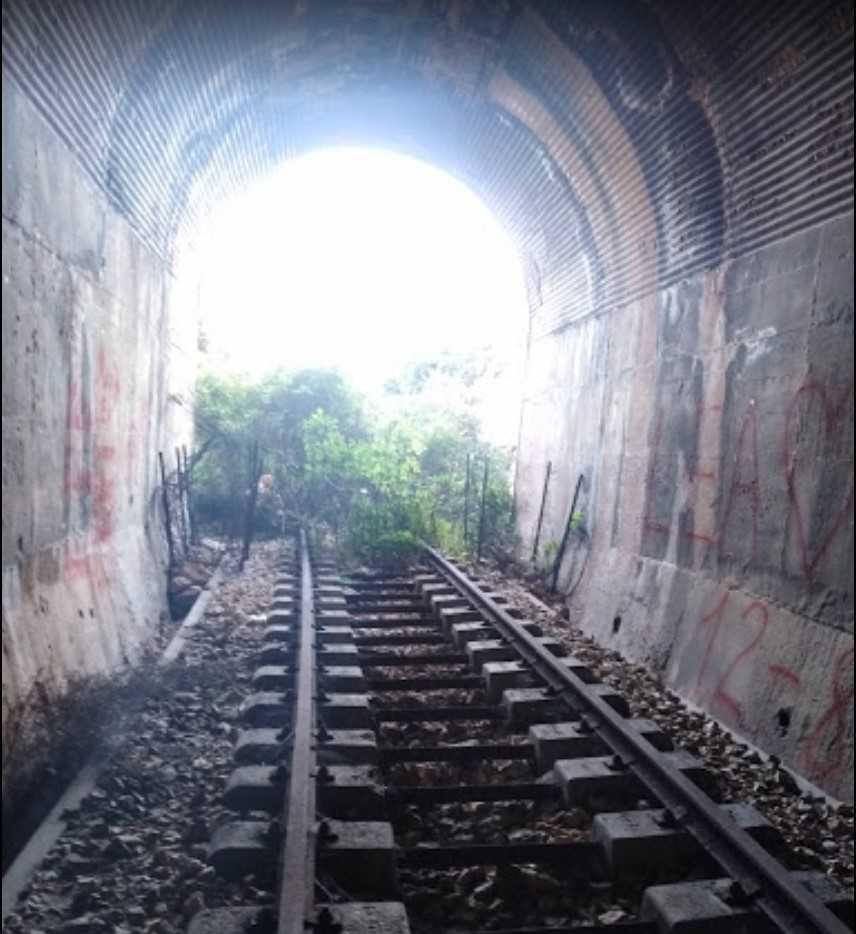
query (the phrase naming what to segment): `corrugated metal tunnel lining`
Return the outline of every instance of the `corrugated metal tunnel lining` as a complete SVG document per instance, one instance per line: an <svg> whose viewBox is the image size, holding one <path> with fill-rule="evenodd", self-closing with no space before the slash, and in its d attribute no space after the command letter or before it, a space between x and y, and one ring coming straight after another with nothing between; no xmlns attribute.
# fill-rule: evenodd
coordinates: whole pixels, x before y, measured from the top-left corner
<svg viewBox="0 0 856 934"><path fill-rule="evenodd" d="M658 671L669 685L833 793L852 798L853 743L852 694L853 648L853 7L829 2L624 3L353 0L338 2L11 2L3 9L4 470L3 564L4 742L18 706L40 685L58 697L77 673L106 672L139 657L163 605L163 544L158 533L156 453L191 440L188 406L195 334L178 275L214 205L288 158L331 144L372 144L416 156L462 179L483 198L517 242L527 276L531 336L517 464L516 507L523 554L530 551L546 463L553 469L542 540L561 539L578 476L588 538L571 548L561 576L583 630ZM775 713L784 709L791 725L781 734Z"/></svg>
<svg viewBox="0 0 856 934"><path fill-rule="evenodd" d="M289 155L331 142L370 142L400 148L442 166L474 186L513 233L529 263L535 328L544 331L647 292L831 216L852 202L852 9L842 4L721 4L698 11L681 4L443 3L246 4L237 13L233 4L12 3L3 14L6 66L77 154L89 174L159 254L171 257L189 240L213 202Z"/></svg>

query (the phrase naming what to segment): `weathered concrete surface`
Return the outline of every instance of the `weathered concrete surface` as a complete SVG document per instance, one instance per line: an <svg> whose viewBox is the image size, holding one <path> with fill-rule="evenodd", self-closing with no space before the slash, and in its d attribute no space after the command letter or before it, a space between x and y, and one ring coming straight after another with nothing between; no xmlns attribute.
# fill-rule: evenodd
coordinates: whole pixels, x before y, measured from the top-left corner
<svg viewBox="0 0 856 934"><path fill-rule="evenodd" d="M324 145L384 145L436 163L480 192L518 244L524 262L531 314L529 375L519 451L517 512L528 554L547 459L555 468L543 542L559 541L578 471L586 477L580 507L589 539L575 539L563 571L588 630L664 671L674 685L831 788L846 791L852 748L848 701L852 656L852 499L852 213L852 89L853 15L835 2L724 4L700 14L691 3L576 4L539 0L510 4L435 2L411 5L344 2L245 5L181 2L133 7L111 0L90 7L9 0L4 11L4 64L92 175L95 192L45 134L12 137L17 196L3 194L10 221L61 270L48 276L32 258L15 271L20 302L34 304L16 339L25 355L37 306L88 309L71 338L48 316L39 317L39 348L50 323L57 405L45 408L39 435L24 375L13 375L9 491L25 493L10 517L10 544L22 535L24 555L41 552L35 541L91 544L109 526L112 543L133 536L122 554L129 566L145 560L129 495L152 491L151 458L159 446L171 451L178 339L165 334L183 300L105 204L105 194L158 254L184 257L214 203L283 160ZM132 350L135 392L98 428L97 373L110 391L118 341L151 343L148 357ZM99 474L95 445L122 449L137 405L145 407L145 455L129 473L125 454ZM68 450L70 493L41 450ZM68 371L92 392L75 403ZM103 358L91 322L107 328ZM40 481L32 495L22 477L31 468ZM99 489L114 506L96 508Z"/></svg>
<svg viewBox="0 0 856 934"><path fill-rule="evenodd" d="M579 505L584 532L573 535L560 580L581 626L601 642L660 671L670 686L828 791L850 801L853 795L853 213L664 290L532 343L518 461L517 503L523 555L530 554L547 459L554 465L540 552L560 538L578 473L585 477Z"/></svg>
<svg viewBox="0 0 856 934"><path fill-rule="evenodd" d="M26 769L35 769L49 744L40 735L35 709L41 703L58 703L70 681L111 671L138 658L155 631L165 607L165 549L157 490L157 452L189 440L188 411L174 402L193 373L179 348L188 346L186 333L175 330L170 276L92 185L64 146L4 74L3 91L3 180L2 597L4 812L8 768L19 768L26 749Z"/></svg>

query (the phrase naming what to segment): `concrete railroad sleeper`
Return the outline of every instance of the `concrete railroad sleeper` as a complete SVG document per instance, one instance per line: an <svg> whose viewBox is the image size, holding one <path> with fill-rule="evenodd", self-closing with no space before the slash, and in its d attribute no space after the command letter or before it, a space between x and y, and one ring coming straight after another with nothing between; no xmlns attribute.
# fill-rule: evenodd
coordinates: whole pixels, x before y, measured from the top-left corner
<svg viewBox="0 0 856 934"><path fill-rule="evenodd" d="M192 918L188 934L291 934L311 930L319 934L409 934L414 918L401 899L401 877L432 880L431 872L534 865L549 867L570 885L594 886L623 878L643 879L639 920L602 920L598 925L503 928L504 934L597 930L639 934L674 932L845 932L853 927L853 899L822 873L789 871L774 857L784 848L781 836L750 805L721 803L714 776L649 721L633 719L625 700L551 639L433 549L425 548L425 571L406 579L390 575L339 577L331 562L311 561L303 534L297 561L286 559L276 583L253 693L241 710L247 725L235 745L236 768L227 783L224 803L241 817L215 830L209 849L210 862L227 879L262 871L278 859L278 895L273 906L205 910ZM594 815L589 839L474 843L469 841L397 843L392 821L412 808L464 807L469 801L517 807L587 808ZM395 770L414 765L476 769L501 760L532 770L533 781L427 783L394 781ZM464 743L430 741L443 726L467 737ZM394 692L421 692L418 702L399 703ZM424 701L425 692L452 693L451 701ZM379 742L397 731L409 742ZM521 736L495 735L504 728Z"/></svg>

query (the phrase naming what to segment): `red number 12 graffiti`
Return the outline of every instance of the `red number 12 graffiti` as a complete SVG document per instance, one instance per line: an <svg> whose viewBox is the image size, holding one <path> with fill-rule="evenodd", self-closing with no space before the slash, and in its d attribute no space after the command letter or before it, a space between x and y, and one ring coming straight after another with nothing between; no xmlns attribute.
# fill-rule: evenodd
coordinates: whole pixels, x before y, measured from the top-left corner
<svg viewBox="0 0 856 934"><path fill-rule="evenodd" d="M719 677L712 695L714 701L727 708L740 726L744 726L744 717L741 705L727 689L728 683L735 672L754 650L763 637L769 622L769 614L766 606L761 601L753 601L741 612L741 620L746 621L754 616L758 627L751 639L734 657ZM708 668L713 648L725 620L725 610L730 598L730 593L726 591L712 610L702 618L702 625L715 624L706 648L696 680L696 692L700 689L702 680Z"/></svg>

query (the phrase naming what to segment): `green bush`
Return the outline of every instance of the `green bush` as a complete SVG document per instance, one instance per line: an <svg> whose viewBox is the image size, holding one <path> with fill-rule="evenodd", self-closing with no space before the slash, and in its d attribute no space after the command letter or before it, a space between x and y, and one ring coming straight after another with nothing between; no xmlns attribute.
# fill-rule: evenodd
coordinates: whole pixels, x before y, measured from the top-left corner
<svg viewBox="0 0 856 934"><path fill-rule="evenodd" d="M413 561L421 539L458 556L476 550L481 506L484 500L483 547L509 542L511 528L510 455L479 439L478 426L470 415L420 406L417 401L388 417L377 417L337 373L309 370L291 374L277 373L256 383L206 375L197 388L197 444L210 444L210 451L194 472L194 493L199 523L220 530L239 530L250 485L247 451L258 440L265 473L272 479L257 502L256 529L273 532L285 518L316 530L321 539L335 543L344 558L384 565ZM482 490L485 462L489 465L487 491ZM466 479L468 454L470 459L469 490ZM469 505L465 533L465 502Z"/></svg>

